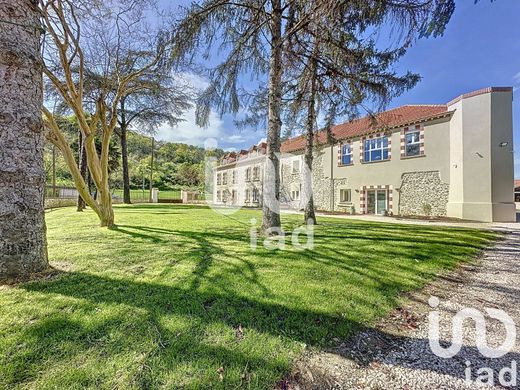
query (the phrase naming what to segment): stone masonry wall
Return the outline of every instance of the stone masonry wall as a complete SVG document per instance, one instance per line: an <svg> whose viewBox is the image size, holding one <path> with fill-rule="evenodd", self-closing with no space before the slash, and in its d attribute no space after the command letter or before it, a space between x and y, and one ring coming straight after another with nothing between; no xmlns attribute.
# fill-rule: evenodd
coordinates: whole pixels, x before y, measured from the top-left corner
<svg viewBox="0 0 520 390"><path fill-rule="evenodd" d="M438 171L430 171L426 172L417 172L403 173L399 199L399 215L413 215L446 216L449 191L449 185L442 182Z"/></svg>

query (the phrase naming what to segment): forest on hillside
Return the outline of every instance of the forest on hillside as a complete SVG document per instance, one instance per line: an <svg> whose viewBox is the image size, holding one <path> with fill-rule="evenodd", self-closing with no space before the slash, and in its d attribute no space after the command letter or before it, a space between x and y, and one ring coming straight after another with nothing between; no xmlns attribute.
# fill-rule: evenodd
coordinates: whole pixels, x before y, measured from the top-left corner
<svg viewBox="0 0 520 390"><path fill-rule="evenodd" d="M223 150L219 149L208 151L198 146L154 140L153 173L153 186L163 191L188 189L193 190L203 190L204 182L204 162L206 156L214 156L218 158L224 154ZM128 159L130 182L130 189L149 189L152 155L152 140L151 136L129 131L127 138ZM54 170L56 186L61 187L74 187L73 178L64 159L59 150L54 148L50 142L46 142L45 146L44 157L47 186L52 186ZM110 187L115 191L123 189L122 156L120 142L116 131L110 145L109 157ZM70 139L75 156L78 160L78 147L77 134L73 119L62 119L61 125L68 128L65 132ZM55 169L53 170L53 148L54 152Z"/></svg>

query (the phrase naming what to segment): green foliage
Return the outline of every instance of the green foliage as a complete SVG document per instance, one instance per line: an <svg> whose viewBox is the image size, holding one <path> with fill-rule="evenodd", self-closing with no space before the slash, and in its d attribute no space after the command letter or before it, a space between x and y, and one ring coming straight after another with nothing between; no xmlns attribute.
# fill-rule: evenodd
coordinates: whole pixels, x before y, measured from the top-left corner
<svg viewBox="0 0 520 390"><path fill-rule="evenodd" d="M171 190L191 189L195 190L201 189L204 184L204 163L206 156L220 157L225 153L220 149L207 151L200 147L190 145L173 143L162 141L156 141L155 147L154 170L154 186L164 191ZM149 184L151 153L151 138L134 132L129 131L127 143L128 147L130 178L131 188L135 190L149 189ZM119 143L115 135L110 144L110 153L109 166L111 189L122 189L122 173L120 161L121 155ZM58 186L74 187L74 184L70 172L59 150L56 150L56 181ZM70 139L71 148L77 157L78 153L77 126L72 118L61 118L59 124L63 124L65 133ZM52 145L46 142L44 154L44 159L46 175L46 185L52 185ZM100 151L101 143L96 139L96 145Z"/></svg>
<svg viewBox="0 0 520 390"><path fill-rule="evenodd" d="M250 219L261 217L259 212L246 210L234 215L232 219L216 214L208 208L164 205L115 206L118 227L110 230L96 228L98 222L93 212L76 213L73 208L55 210L46 214L50 264L66 272L57 277L0 290L0 388L65 389L69 388L126 389L184 388L189 389L271 389L305 348L327 347L334 337L346 338L362 326L371 326L400 303L400 294L420 287L439 274L474 256L495 237L495 233L467 229L374 223L326 218L315 229L315 249L296 252L289 242L286 251L251 250L249 241ZM285 216L283 228L289 232L298 226L299 216ZM221 366L222 380L217 371Z"/></svg>

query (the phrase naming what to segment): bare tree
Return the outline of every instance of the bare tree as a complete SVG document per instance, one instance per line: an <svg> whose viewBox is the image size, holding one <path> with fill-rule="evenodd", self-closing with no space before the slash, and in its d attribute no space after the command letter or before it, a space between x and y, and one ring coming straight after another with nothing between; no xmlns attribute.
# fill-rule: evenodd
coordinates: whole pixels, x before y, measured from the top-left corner
<svg viewBox="0 0 520 390"><path fill-rule="evenodd" d="M0 78L1 82L0 95L0 277L13 277L41 271L48 267L44 205L45 174L43 164L43 129L41 117L42 96L42 70L40 50L41 31L37 3L30 0L0 0Z"/></svg>
<svg viewBox="0 0 520 390"><path fill-rule="evenodd" d="M62 0L39 0L40 10L47 33L46 50L44 60L44 73L70 111L76 116L82 134L89 175L97 190L97 199L92 198L69 144L60 129L53 114L47 107L43 108L48 139L60 149L70 170L79 193L86 203L99 217L102 226L114 226L114 216L109 185L109 158L110 140L117 126L119 105L124 96L141 91L143 86L134 82L145 74L152 74L156 71L164 72L169 63L164 60L168 52L169 36L158 27L153 28L147 24L146 13L154 10L155 2L145 0L112 0L101 2ZM101 153L96 152L95 137L101 138ZM130 64L124 53L134 52ZM87 74L98 76L90 79Z"/></svg>

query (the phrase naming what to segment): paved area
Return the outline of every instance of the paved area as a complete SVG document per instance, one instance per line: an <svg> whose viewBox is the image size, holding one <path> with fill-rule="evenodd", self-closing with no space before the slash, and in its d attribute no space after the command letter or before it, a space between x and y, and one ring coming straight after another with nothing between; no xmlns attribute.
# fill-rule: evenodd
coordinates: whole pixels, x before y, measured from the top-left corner
<svg viewBox="0 0 520 390"><path fill-rule="evenodd" d="M391 217L387 217L378 215L358 215L336 214L332 214L316 213L317 217L326 217L344 219L361 220L365 221L391 223L424 225L435 226L448 226L461 227L507 231L514 230L520 230L520 212L517 212L517 223L489 223L451 220L431 220L411 219ZM282 213L291 214L303 214L302 212L291 210L283 210Z"/></svg>
<svg viewBox="0 0 520 390"><path fill-rule="evenodd" d="M292 375L279 386L288 389L482 389L476 381L480 377L483 383L495 388L520 388L520 342L516 342L510 352L501 358L486 358L480 352L475 341L475 322L467 319L463 324L463 339L461 351L452 358L437 357L431 350L428 335L428 314L435 310L439 313L441 342L446 348L452 344L452 321L455 314L465 308L474 308L485 314L487 308L503 309L517 325L520 337L520 231L513 231L493 247L485 251L478 265L466 266L451 274L438 280L423 290L410 296L406 304L374 329L365 330L347 342L342 343L338 340L338 346L326 352L310 352L298 362ZM498 347L505 339L506 330L501 322L486 315L487 339L490 347ZM514 369L516 364L517 384L512 383L510 374L503 371L503 382L499 383L500 371L507 367ZM435 308L431 307L433 295L441 303Z"/></svg>

